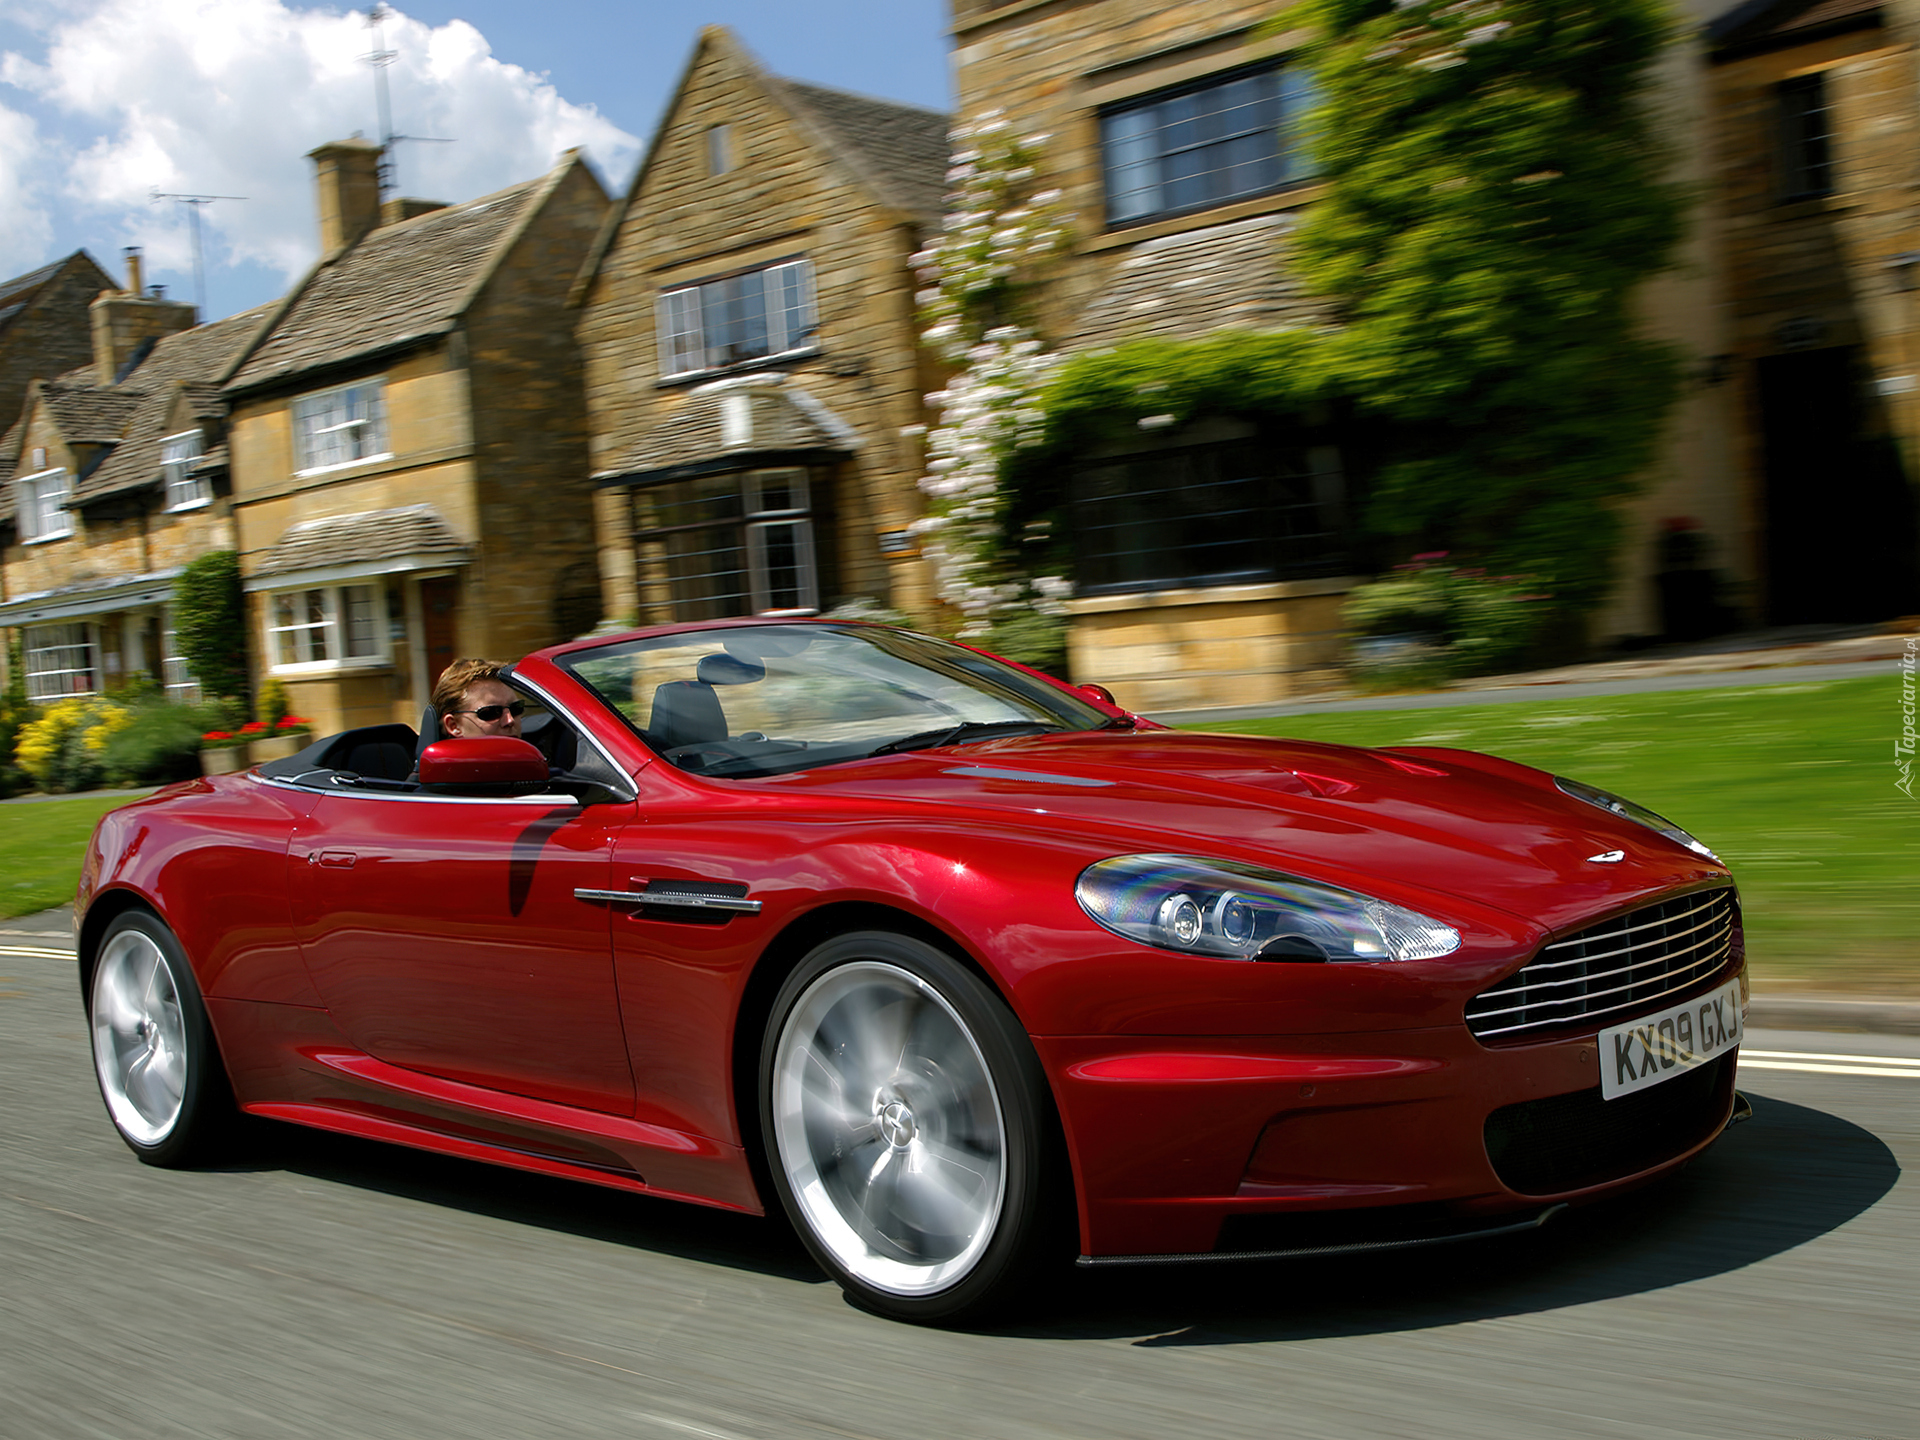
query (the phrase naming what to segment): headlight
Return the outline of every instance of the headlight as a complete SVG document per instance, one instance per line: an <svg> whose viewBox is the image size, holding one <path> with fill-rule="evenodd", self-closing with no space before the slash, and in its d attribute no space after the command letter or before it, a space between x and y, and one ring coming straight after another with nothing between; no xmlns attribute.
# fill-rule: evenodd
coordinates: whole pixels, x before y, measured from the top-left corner
<svg viewBox="0 0 1920 1440"><path fill-rule="evenodd" d="M1653 811L1602 789L1563 777L1555 776L1555 784L1562 792L1653 830L1700 855L1717 861L1719 857L1706 846L1687 832Z"/></svg>
<svg viewBox="0 0 1920 1440"><path fill-rule="evenodd" d="M1225 958L1302 961L1388 961L1438 958L1457 950L1461 938L1455 930L1404 908L1350 891L1239 863L1176 855L1152 854L1117 857L1089 865L1076 882L1076 897L1083 910L1100 925L1126 938L1162 949Z"/></svg>

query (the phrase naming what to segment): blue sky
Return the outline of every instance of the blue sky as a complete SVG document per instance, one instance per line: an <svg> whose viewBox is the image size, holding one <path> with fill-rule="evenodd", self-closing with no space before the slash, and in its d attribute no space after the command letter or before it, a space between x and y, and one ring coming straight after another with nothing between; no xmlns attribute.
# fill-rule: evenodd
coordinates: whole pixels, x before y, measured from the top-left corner
<svg viewBox="0 0 1920 1440"><path fill-rule="evenodd" d="M165 284L171 298L195 298L186 205L151 198L153 192L247 197L200 206L209 319L275 299L317 258L308 150L328 140L379 130L366 11L277 0L6 0L0 7L0 280L83 248L118 276L124 245L144 248L147 282ZM625 187L703 25L725 24L776 74L943 109L951 105L945 0L545 0L404 0L383 27L394 130L454 142L402 144L398 157L400 192L457 203L544 172L563 148L582 145L611 190Z"/></svg>

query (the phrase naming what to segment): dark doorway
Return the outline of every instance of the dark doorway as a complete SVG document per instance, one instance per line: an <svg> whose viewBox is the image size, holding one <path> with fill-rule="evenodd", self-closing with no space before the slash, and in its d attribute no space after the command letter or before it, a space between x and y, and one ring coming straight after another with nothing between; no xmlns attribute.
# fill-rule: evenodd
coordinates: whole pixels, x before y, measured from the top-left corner
<svg viewBox="0 0 1920 1440"><path fill-rule="evenodd" d="M421 580L420 587L427 669L427 685L429 689L455 657L458 581L455 577L446 576Z"/></svg>
<svg viewBox="0 0 1920 1440"><path fill-rule="evenodd" d="M1914 502L1897 447L1872 412L1874 406L1852 348L1831 348L1764 358L1758 364L1764 442L1765 506L1768 581L1766 613L1769 624L1852 623L1890 618L1920 608Z"/></svg>

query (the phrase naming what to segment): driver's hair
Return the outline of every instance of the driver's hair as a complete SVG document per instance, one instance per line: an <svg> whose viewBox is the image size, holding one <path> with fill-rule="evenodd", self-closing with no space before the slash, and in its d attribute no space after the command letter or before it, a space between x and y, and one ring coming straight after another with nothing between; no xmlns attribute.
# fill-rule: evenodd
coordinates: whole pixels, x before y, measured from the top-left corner
<svg viewBox="0 0 1920 1440"><path fill-rule="evenodd" d="M443 725L448 715L457 709L467 689L477 682L500 679L507 663L472 657L456 659L448 665L434 685L430 702L437 717Z"/></svg>

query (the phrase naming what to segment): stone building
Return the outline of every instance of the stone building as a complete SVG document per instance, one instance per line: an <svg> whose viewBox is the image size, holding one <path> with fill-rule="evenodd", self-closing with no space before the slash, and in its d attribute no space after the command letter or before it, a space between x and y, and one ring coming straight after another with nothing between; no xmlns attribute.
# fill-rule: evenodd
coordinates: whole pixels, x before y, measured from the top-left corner
<svg viewBox="0 0 1920 1440"><path fill-rule="evenodd" d="M1920 542L1916 538L1916 476L1920 476L1920 218L1913 199L1920 177L1920 105L1911 14L1875 0L1751 0L1717 15L1702 32L1727 330L1721 366L1732 385L1757 617L1773 624L1876 620L1920 611Z"/></svg>
<svg viewBox="0 0 1920 1440"><path fill-rule="evenodd" d="M906 528L918 515L924 392L935 387L917 340L910 258L940 222L949 124L943 114L770 76L724 28L704 29L628 194L620 203L578 287L605 611L611 621L648 622L760 613L812 613L856 600L925 615L931 594Z"/></svg>
<svg viewBox="0 0 1920 1440"><path fill-rule="evenodd" d="M129 287L107 289L91 303L94 357L86 367L30 384L20 419L0 443L0 467L10 467L13 503L0 512L0 625L20 632L27 696L37 702L102 691L148 677L177 699L198 699L195 683L174 651L170 608L173 582L187 562L206 551L234 546L224 405L216 383L265 318L264 308L196 327L193 307L142 292L137 251L129 251Z"/></svg>
<svg viewBox="0 0 1920 1440"><path fill-rule="evenodd" d="M581 373L566 296L607 214L607 195L580 155L572 151L546 176L458 206L379 200L377 145L354 139L314 150L323 258L285 299L226 376L241 569L251 618L256 676L282 678L297 710L322 730L419 717L439 671L458 654L511 658L589 629L602 613L594 544Z"/></svg>
<svg viewBox="0 0 1920 1440"><path fill-rule="evenodd" d="M92 355L90 305L101 292L117 290L116 282L83 249L30 273L0 283L0 431L17 421L30 380L51 378L88 363Z"/></svg>

